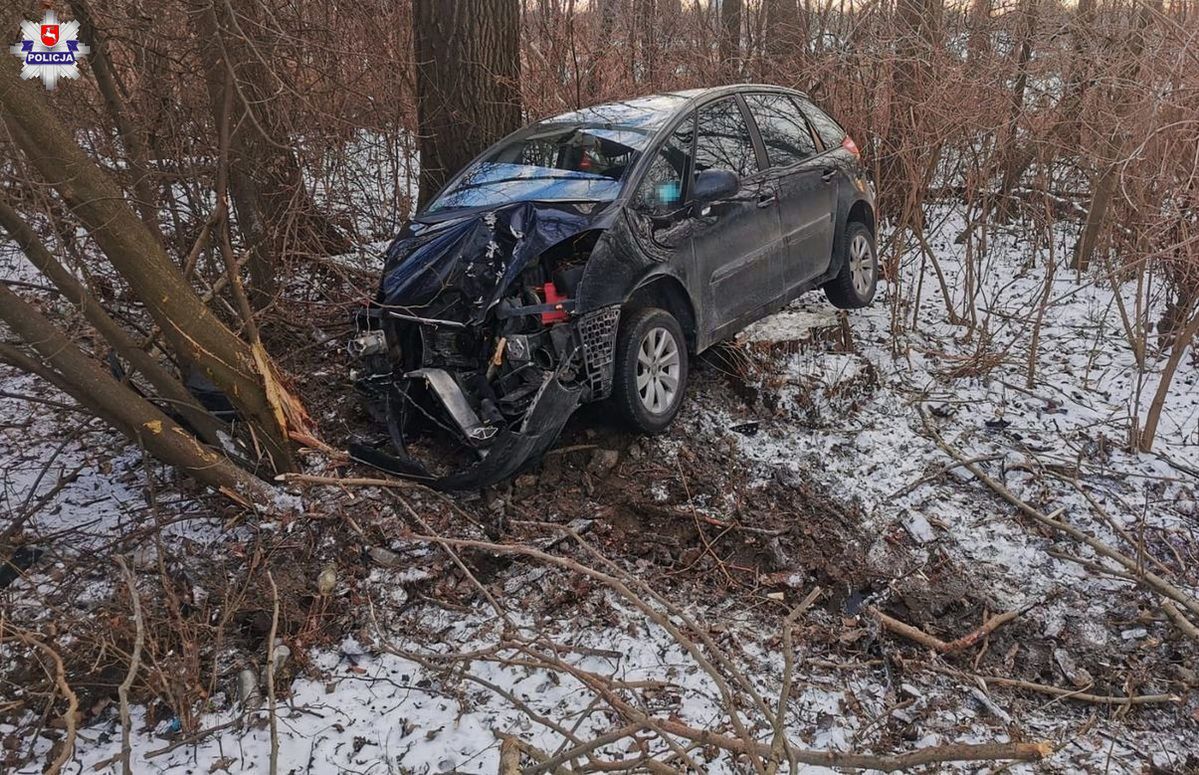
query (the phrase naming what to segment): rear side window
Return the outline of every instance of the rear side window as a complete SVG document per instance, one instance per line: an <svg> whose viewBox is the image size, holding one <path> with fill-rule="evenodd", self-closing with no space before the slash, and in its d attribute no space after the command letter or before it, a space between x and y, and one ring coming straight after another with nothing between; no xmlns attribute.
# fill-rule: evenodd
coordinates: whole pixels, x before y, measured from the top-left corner
<svg viewBox="0 0 1199 775"><path fill-rule="evenodd" d="M817 149L809 129L799 110L789 98L780 94L750 94L745 97L768 155L770 165L774 167L788 167L815 154Z"/></svg>
<svg viewBox="0 0 1199 775"><path fill-rule="evenodd" d="M801 98L796 98L804 114L819 136L826 149L839 147L846 136L846 132L842 129L838 123L808 100Z"/></svg>
<svg viewBox="0 0 1199 775"><path fill-rule="evenodd" d="M748 127L737 103L731 97L699 108L697 116L697 139L695 157L696 173L709 169L722 169L732 171L743 177L757 172L757 160Z"/></svg>
<svg viewBox="0 0 1199 775"><path fill-rule="evenodd" d="M686 194L686 183L690 178L692 161L691 156L692 141L694 133L694 116L682 121L678 128L666 139L650 165L634 197L634 204L638 209L657 213L670 212L680 207Z"/></svg>

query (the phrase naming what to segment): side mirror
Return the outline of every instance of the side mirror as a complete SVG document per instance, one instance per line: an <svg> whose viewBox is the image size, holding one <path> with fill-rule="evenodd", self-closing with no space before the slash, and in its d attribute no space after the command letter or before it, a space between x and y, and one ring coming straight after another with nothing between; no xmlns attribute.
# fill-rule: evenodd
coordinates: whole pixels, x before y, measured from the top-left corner
<svg viewBox="0 0 1199 775"><path fill-rule="evenodd" d="M700 172L695 181L693 197L697 202L706 203L729 198L735 195L740 189L740 183L738 175L731 171L720 169L710 169Z"/></svg>

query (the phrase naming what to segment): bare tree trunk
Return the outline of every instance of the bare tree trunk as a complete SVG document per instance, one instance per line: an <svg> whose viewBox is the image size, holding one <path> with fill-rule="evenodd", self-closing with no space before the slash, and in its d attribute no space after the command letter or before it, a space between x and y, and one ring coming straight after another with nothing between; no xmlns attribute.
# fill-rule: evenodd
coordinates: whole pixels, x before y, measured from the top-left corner
<svg viewBox="0 0 1199 775"><path fill-rule="evenodd" d="M72 397L164 463L177 467L202 483L215 487L240 500L267 504L271 502L271 487L199 443L193 436L156 407L119 382L102 366L83 352L34 307L0 283L0 317L16 334L40 354L46 365L61 376L60 386L66 387Z"/></svg>
<svg viewBox="0 0 1199 775"><path fill-rule="evenodd" d="M1114 195L1117 182L1116 168L1123 151L1124 143L1118 118L1128 114L1131 100L1126 96L1122 100L1117 97L1116 118L1109 136L1099 142L1100 151L1099 168L1093 183L1093 193L1085 224L1076 247L1073 266L1080 271L1088 267L1102 231L1107 222L1107 211ZM1125 47L1127 61L1120 71L1120 83L1126 83L1136 78L1141 69L1141 61L1150 20L1155 10L1160 12L1161 0L1156 0L1155 5L1141 4L1137 16L1137 21Z"/></svg>
<svg viewBox="0 0 1199 775"><path fill-rule="evenodd" d="M33 84L19 80L15 57L0 61L0 114L30 163L57 192L81 222L157 323L179 358L200 367L210 380L228 396L254 430L273 470L284 471L295 467L288 429L303 430L308 421L299 402L281 385L265 353L250 347L216 318L189 285L149 229L126 204L119 188L82 150Z"/></svg>
<svg viewBox="0 0 1199 775"><path fill-rule="evenodd" d="M991 0L973 0L971 7L969 22L968 53L968 60L972 66L977 65L982 58L991 51L990 29L989 25L991 10Z"/></svg>
<svg viewBox="0 0 1199 775"><path fill-rule="evenodd" d="M417 75L420 169L420 206L425 205L447 180L486 147L520 126L519 2L511 0L413 0L413 41Z"/></svg>
<svg viewBox="0 0 1199 775"><path fill-rule="evenodd" d="M598 39L603 47L611 40L617 13L617 0L598 0L599 5L600 25ZM588 85L588 92L593 95L600 94L604 83L603 74L604 50L602 46L593 53L589 64Z"/></svg>
<svg viewBox="0 0 1199 775"><path fill-rule="evenodd" d="M219 443L217 432L221 424L199 404L180 382L146 352L139 348L132 338L110 317L77 278L55 259L28 224L4 201L0 199L0 226L22 250L30 262L51 280L69 302L80 308L84 316L108 343L167 400L209 444Z"/></svg>
<svg viewBox="0 0 1199 775"><path fill-rule="evenodd" d="M272 42L279 34L266 22L256 0L231 0L213 3L192 0L191 11L215 125L220 128L226 107L231 105L230 188L239 231L248 251L252 295L255 306L260 308L270 301L276 289L276 262L289 255L345 253L351 246L348 239L322 214L305 186L279 103L285 87L265 63L271 61Z"/></svg>
<svg viewBox="0 0 1199 775"><path fill-rule="evenodd" d="M721 29L719 50L720 54L721 72L726 80L732 82L740 79L741 69L741 29L743 4L742 0L722 0L720 7L720 19Z"/></svg>
<svg viewBox="0 0 1199 775"><path fill-rule="evenodd" d="M797 0L765 0L764 6L765 18L765 52L774 80L795 82L801 73L805 56L804 47L805 43L800 22L800 10Z"/></svg>
<svg viewBox="0 0 1199 775"><path fill-rule="evenodd" d="M1152 450L1159 422L1169 390L1183 354L1199 334L1199 306L1192 311L1192 317L1188 325L1173 341L1169 358L1162 371L1157 388L1146 416L1139 440L1139 447L1141 451L1147 452Z"/></svg>
<svg viewBox="0 0 1199 775"><path fill-rule="evenodd" d="M151 180L150 166L144 133L132 123L122 97L107 49L106 35L96 27L86 0L71 0L70 6L80 24L83 37L90 42L91 50L90 60L93 73L109 114L116 127L127 156L132 176L131 186L138 211L142 219L161 241L165 242L158 221L158 198Z"/></svg>
<svg viewBox="0 0 1199 775"><path fill-rule="evenodd" d="M635 0L636 19L641 70L638 81L653 86L656 80L657 59L656 16L655 0Z"/></svg>
<svg viewBox="0 0 1199 775"><path fill-rule="evenodd" d="M1074 51L1069 83L1062 97L1054 108L1053 119L1045 138L1040 142L1048 145L1050 151L1056 153L1058 148L1071 147L1077 144L1070 139L1078 133L1078 116L1087 88L1086 69L1087 40L1094 32L1095 0L1079 0L1072 34ZM1019 181L1037 156L1039 142L1030 142L1021 146L1007 157L1000 190L1005 193L1010 192Z"/></svg>
<svg viewBox="0 0 1199 775"><path fill-rule="evenodd" d="M1018 182L1017 169L1010 161L1019 156L1017 135L1020 117L1023 111L1028 78L1028 68L1032 55L1033 41L1037 26L1038 12L1038 0L1026 0L1022 4L1023 26L1016 66L1016 76L1011 93L1009 117L998 140L996 151L1000 158L1008 160L1003 166L1004 171L999 192L1001 212L1006 213L1008 208L1007 197ZM1027 167L1026 163L1018 172L1020 176ZM1029 143L1027 147L1035 151L1033 144Z"/></svg>
<svg viewBox="0 0 1199 775"><path fill-rule="evenodd" d="M923 135L919 131L919 119L933 67L932 60L939 44L941 12L941 0L896 0L895 23L898 33L895 62L891 82L891 119L883 140L883 157L880 161L880 197L883 203L882 209L894 212L908 212L918 222L922 217L919 205L925 193L919 189L922 181L917 155L923 157L928 153L926 149L914 150L910 145ZM913 228L920 228L919 223L913 223Z"/></svg>

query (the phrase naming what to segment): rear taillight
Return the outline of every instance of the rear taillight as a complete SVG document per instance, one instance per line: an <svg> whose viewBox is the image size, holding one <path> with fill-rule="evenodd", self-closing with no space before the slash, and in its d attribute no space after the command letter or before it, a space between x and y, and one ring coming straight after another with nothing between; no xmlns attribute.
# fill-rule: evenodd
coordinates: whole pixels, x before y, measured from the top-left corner
<svg viewBox="0 0 1199 775"><path fill-rule="evenodd" d="M848 151L856 158L860 160L861 158L861 154L859 149L853 139L847 135L846 135L841 145L844 149Z"/></svg>

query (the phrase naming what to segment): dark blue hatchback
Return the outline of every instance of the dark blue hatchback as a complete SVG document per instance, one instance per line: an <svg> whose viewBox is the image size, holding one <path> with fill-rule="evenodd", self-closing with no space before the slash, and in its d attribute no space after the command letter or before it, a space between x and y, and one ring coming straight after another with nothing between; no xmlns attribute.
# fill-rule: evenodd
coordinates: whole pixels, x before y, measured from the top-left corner
<svg viewBox="0 0 1199 775"><path fill-rule="evenodd" d="M393 450L359 446L354 453L367 462L453 490L481 486L511 476L548 448L578 403L605 400L634 428L651 433L667 428L685 394L688 358L818 286L837 307L854 308L871 303L877 279L874 196L855 145L839 124L800 93L769 85L744 85L661 94L587 108L535 123L501 140L455 176L391 244L376 302L363 314L350 350L362 360L356 382L390 432ZM451 454L432 461L418 459L432 437L450 441Z"/></svg>

